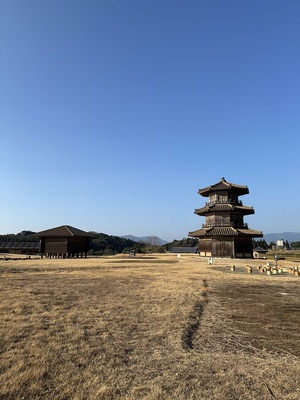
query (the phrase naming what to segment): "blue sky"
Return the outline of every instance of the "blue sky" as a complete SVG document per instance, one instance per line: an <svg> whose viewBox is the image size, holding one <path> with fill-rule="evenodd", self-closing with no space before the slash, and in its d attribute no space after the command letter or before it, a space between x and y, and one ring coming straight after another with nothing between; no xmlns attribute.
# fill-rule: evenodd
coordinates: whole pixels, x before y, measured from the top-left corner
<svg viewBox="0 0 300 400"><path fill-rule="evenodd" d="M265 232L300 231L299 186L300 102L300 2L296 0L215 0L211 1L71 0L1 0L0 5L0 119L1 141L0 173L1 183L0 210L0 233L15 233L25 230L38 231L65 224L114 235L157 235L166 240L180 239L203 225L205 219L194 214L194 209L204 206L206 199L198 195L198 189L216 183L224 176L227 181L249 186L250 194L242 197L244 204L255 207L255 215L244 218L250 227Z"/></svg>

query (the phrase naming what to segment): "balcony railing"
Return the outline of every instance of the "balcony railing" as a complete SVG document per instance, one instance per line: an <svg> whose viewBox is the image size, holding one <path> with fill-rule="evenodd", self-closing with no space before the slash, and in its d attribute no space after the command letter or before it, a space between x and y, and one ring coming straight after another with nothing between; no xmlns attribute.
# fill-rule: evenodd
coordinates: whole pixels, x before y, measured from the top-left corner
<svg viewBox="0 0 300 400"><path fill-rule="evenodd" d="M202 224L202 228L219 227L231 227L244 229L248 229L248 224L246 223L240 224L242 223L236 223L230 222L232 223L223 223L217 224L219 223L207 224Z"/></svg>

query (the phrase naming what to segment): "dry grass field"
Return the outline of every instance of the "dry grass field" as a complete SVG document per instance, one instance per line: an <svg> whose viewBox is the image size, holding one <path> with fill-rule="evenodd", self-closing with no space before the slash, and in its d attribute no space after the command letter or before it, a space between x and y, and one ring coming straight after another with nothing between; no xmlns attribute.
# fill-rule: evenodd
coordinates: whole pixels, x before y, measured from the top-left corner
<svg viewBox="0 0 300 400"><path fill-rule="evenodd" d="M215 259L213 266L195 255L154 255L141 257L111 257L64 260L60 259L0 260L1 301L0 352L0 399L16 400L21 399L79 400L112 399L202 399L206 400L247 399L263 400L268 399L300 400L300 345L299 340L300 302L300 278L287 273L269 276L259 272L255 267L263 261ZM250 275L245 268L247 263L254 268ZM283 266L296 265L289 261L283 261ZM232 264L236 264L236 272L229 271Z"/></svg>

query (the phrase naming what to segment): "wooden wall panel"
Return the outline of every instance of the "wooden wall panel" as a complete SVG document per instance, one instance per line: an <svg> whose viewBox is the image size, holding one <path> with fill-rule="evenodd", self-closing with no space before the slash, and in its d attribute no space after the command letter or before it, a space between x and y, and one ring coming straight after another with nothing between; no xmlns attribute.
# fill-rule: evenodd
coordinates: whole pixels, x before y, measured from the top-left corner
<svg viewBox="0 0 300 400"><path fill-rule="evenodd" d="M66 253L68 250L68 239L64 238L45 238L44 240L44 244L43 249L44 247L44 253Z"/></svg>

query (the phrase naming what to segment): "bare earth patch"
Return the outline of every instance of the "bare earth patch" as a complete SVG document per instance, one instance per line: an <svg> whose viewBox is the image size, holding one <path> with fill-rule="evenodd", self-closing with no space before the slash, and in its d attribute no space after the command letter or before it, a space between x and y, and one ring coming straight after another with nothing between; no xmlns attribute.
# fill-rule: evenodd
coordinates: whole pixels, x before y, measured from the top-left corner
<svg viewBox="0 0 300 400"><path fill-rule="evenodd" d="M300 278L285 273L280 276L268 276L257 273L247 274L244 261L233 260L237 267L236 273L229 272L232 260L214 260L214 265L208 265L206 260L191 254L177 258L174 254L140 258L112 257L72 260L20 260L0 261L1 300L0 351L0 399L56 399L180 399L280 399L295 400L300 398L299 380L300 370L299 322L300 318ZM255 269L259 261L246 260Z"/></svg>

